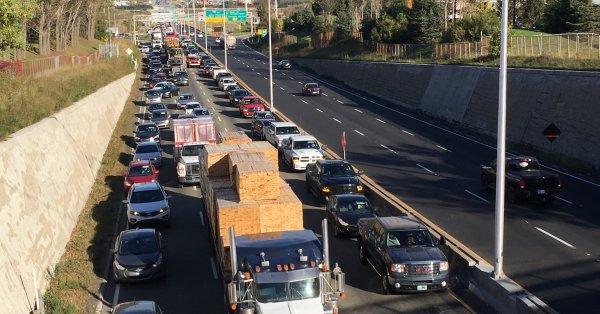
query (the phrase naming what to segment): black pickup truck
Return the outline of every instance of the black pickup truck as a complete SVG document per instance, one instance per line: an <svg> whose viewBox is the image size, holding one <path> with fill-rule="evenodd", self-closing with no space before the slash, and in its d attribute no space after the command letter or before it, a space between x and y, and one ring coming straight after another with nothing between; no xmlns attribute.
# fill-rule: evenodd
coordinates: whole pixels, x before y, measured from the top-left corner
<svg viewBox="0 0 600 314"><path fill-rule="evenodd" d="M526 156L512 157L506 158L505 175L506 194L507 198L510 203L516 203L522 200L537 200L548 204L552 202L561 189L561 180L558 175L542 169L537 159ZM496 160L487 165L481 167L481 181L484 189L494 189L496 181Z"/></svg>
<svg viewBox="0 0 600 314"><path fill-rule="evenodd" d="M360 261L364 264L369 263L381 278L383 294L387 294L392 291L428 291L443 290L448 287L449 277L449 265L446 257L437 245L445 245L445 239L442 235L440 242L432 236L425 225L415 218L411 217L376 217L358 219L358 248Z"/></svg>
<svg viewBox="0 0 600 314"><path fill-rule="evenodd" d="M322 203L326 203L330 195L345 194L363 194L363 187L359 180L358 175L363 172L356 173L348 162L344 160L317 160L316 163L308 164L306 168L306 188L308 192L312 192Z"/></svg>

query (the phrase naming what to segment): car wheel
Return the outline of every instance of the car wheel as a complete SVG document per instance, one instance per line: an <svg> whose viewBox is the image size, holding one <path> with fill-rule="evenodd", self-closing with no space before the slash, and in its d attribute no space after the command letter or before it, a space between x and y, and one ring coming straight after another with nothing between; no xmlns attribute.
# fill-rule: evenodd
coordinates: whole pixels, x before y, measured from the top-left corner
<svg viewBox="0 0 600 314"><path fill-rule="evenodd" d="M368 262L368 256L364 249L362 242L359 242L358 246L359 254L359 258L361 263L363 264L367 264Z"/></svg>
<svg viewBox="0 0 600 314"><path fill-rule="evenodd" d="M382 294L386 295L390 294L390 287L388 281L388 277L387 273L384 273L382 276L382 283L381 289L382 287Z"/></svg>

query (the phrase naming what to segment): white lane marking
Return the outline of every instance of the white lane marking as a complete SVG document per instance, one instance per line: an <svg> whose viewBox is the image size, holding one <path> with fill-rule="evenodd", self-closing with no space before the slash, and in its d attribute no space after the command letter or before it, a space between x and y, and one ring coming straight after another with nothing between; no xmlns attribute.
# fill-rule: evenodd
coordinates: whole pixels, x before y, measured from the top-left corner
<svg viewBox="0 0 600 314"><path fill-rule="evenodd" d="M572 202L557 196L556 197L556 198L562 201L571 205L575 204Z"/></svg>
<svg viewBox="0 0 600 314"><path fill-rule="evenodd" d="M203 96L206 96L206 94L207 93L203 92Z"/></svg>
<svg viewBox="0 0 600 314"><path fill-rule="evenodd" d="M416 165L426 171L432 174L437 175L436 173L425 167L417 163Z"/></svg>
<svg viewBox="0 0 600 314"><path fill-rule="evenodd" d="M304 100L301 100L303 103L307 104L309 103Z"/></svg>
<svg viewBox="0 0 600 314"><path fill-rule="evenodd" d="M386 146L382 144L380 144L380 146L395 154L397 154L397 152Z"/></svg>
<svg viewBox="0 0 600 314"><path fill-rule="evenodd" d="M386 122L382 120L377 118L376 121L380 122L381 123L386 124Z"/></svg>
<svg viewBox="0 0 600 314"><path fill-rule="evenodd" d="M225 131L228 132L227 128L224 128Z"/></svg>
<svg viewBox="0 0 600 314"><path fill-rule="evenodd" d="M486 203L491 203L488 200L470 191L465 189L464 191L469 194L476 198L478 198L480 200L484 201Z"/></svg>
<svg viewBox="0 0 600 314"><path fill-rule="evenodd" d="M302 82L298 81L299 84L302 84Z"/></svg>
<svg viewBox="0 0 600 314"><path fill-rule="evenodd" d="M264 65L266 65L266 63L264 62L261 63Z"/></svg>
<svg viewBox="0 0 600 314"><path fill-rule="evenodd" d="M251 66L247 65L245 66L248 68Z"/></svg>
<svg viewBox="0 0 600 314"><path fill-rule="evenodd" d="M282 72L282 75L286 75L287 74Z"/></svg>
<svg viewBox="0 0 600 314"><path fill-rule="evenodd" d="M354 108L354 110L360 113L362 113L364 112L358 109Z"/></svg>
<svg viewBox="0 0 600 314"><path fill-rule="evenodd" d="M274 69L274 71L279 72L279 70L278 69Z"/></svg>
<svg viewBox="0 0 600 314"><path fill-rule="evenodd" d="M258 71L256 74L260 76L261 75Z"/></svg>
<svg viewBox="0 0 600 314"><path fill-rule="evenodd" d="M448 149L439 145L434 145L437 147L445 151L450 152L452 151Z"/></svg>
<svg viewBox="0 0 600 314"><path fill-rule="evenodd" d="M403 130L401 131L409 135L414 136L414 134L405 130Z"/></svg>
<svg viewBox="0 0 600 314"><path fill-rule="evenodd" d="M284 88L280 86L281 91L282 90L286 90Z"/></svg>
<svg viewBox="0 0 600 314"><path fill-rule="evenodd" d="M354 132L355 132L362 136L365 136L365 134L357 130L354 130Z"/></svg>
<svg viewBox="0 0 600 314"><path fill-rule="evenodd" d="M199 214L203 228L205 225L205 221L203 216L203 212L201 211L200 210Z"/></svg>
<svg viewBox="0 0 600 314"><path fill-rule="evenodd" d="M113 298L112 308L115 308L118 303L120 290L120 284L116 284L114 293Z"/></svg>
<svg viewBox="0 0 600 314"><path fill-rule="evenodd" d="M217 270L216 271L216 266L215 262L214 257L211 256L210 259L211 267L213 272L213 276L215 280L218 279Z"/></svg>
<svg viewBox="0 0 600 314"><path fill-rule="evenodd" d="M253 71L255 71L255 69L250 69Z"/></svg>
<svg viewBox="0 0 600 314"><path fill-rule="evenodd" d="M333 118L333 120L339 123L343 123L341 121L335 118Z"/></svg>
<svg viewBox="0 0 600 314"><path fill-rule="evenodd" d="M294 97L296 97L296 95L294 94L291 95Z"/></svg>
<svg viewBox="0 0 600 314"><path fill-rule="evenodd" d="M324 93L321 94L327 97L328 96L330 96Z"/></svg>
<svg viewBox="0 0 600 314"><path fill-rule="evenodd" d="M268 80L268 78L263 76L264 79Z"/></svg>
<svg viewBox="0 0 600 314"><path fill-rule="evenodd" d="M290 76L290 79L293 80L294 80L294 78Z"/></svg>
<svg viewBox="0 0 600 314"><path fill-rule="evenodd" d="M344 104L342 101L338 100L335 101L339 102L337 103Z"/></svg>
<svg viewBox="0 0 600 314"><path fill-rule="evenodd" d="M217 116L217 119L220 121L222 121L220 116Z"/></svg>
<svg viewBox="0 0 600 314"><path fill-rule="evenodd" d="M323 111L321 109L317 108L315 108L316 110L322 113Z"/></svg>
<svg viewBox="0 0 600 314"><path fill-rule="evenodd" d="M575 249L575 247L569 243L548 232L538 227L536 227L534 228L541 232L554 239L571 248Z"/></svg>

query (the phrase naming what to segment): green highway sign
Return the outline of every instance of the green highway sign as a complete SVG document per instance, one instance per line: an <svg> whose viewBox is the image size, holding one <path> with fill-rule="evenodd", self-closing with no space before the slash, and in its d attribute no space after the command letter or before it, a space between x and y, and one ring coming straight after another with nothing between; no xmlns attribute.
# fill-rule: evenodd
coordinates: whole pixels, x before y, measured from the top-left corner
<svg viewBox="0 0 600 314"><path fill-rule="evenodd" d="M225 17L225 11L223 10L207 10L206 13L206 17L209 18L221 18Z"/></svg>
<svg viewBox="0 0 600 314"><path fill-rule="evenodd" d="M238 21L243 22L247 20L247 10L241 10L237 9L239 10L228 10L227 15L227 17L228 21Z"/></svg>

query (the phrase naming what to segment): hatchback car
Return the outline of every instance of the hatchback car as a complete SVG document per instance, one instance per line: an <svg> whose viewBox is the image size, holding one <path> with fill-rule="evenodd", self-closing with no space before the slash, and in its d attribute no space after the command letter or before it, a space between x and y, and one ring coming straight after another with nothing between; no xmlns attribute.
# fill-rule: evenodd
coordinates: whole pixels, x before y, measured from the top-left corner
<svg viewBox="0 0 600 314"><path fill-rule="evenodd" d="M148 106L148 110L150 113L156 110L164 109L166 110L167 108L165 104L163 103L153 103Z"/></svg>
<svg viewBox="0 0 600 314"><path fill-rule="evenodd" d="M160 143L160 132L158 127L155 123L151 122L147 122L145 123L141 123L137 125L134 131L134 140L137 142L155 142Z"/></svg>
<svg viewBox="0 0 600 314"><path fill-rule="evenodd" d="M159 170L156 169L150 161L146 160L142 161L134 161L129 164L127 171L123 173L124 179L124 188L125 192L128 192L131 186L136 183L154 182L158 181Z"/></svg>
<svg viewBox="0 0 600 314"><path fill-rule="evenodd" d="M132 301L128 302L124 302L119 304L113 309L112 314L163 314L161 308L153 301Z"/></svg>
<svg viewBox="0 0 600 314"><path fill-rule="evenodd" d="M185 107L187 103L195 101L194 97L192 93L183 93L181 94L180 94L176 101L177 107L179 109L185 109Z"/></svg>
<svg viewBox="0 0 600 314"><path fill-rule="evenodd" d="M318 83L307 83L303 86L302 93L305 95L313 95L320 96L321 94L321 89Z"/></svg>
<svg viewBox="0 0 600 314"><path fill-rule="evenodd" d="M161 185L157 182L148 182L144 183L137 183L132 186L129 191L127 197L123 202L127 207L128 225L131 229L142 224L152 224L161 223L169 226L171 213L168 200L169 198Z"/></svg>
<svg viewBox="0 0 600 314"><path fill-rule="evenodd" d="M170 127L170 120L171 116L170 115L166 109L160 109L152 111L152 117L151 121L156 124L156 125L159 129L168 128Z"/></svg>
<svg viewBox="0 0 600 314"><path fill-rule="evenodd" d="M136 161L149 160L153 163L155 167L160 167L162 163L162 158L161 153L162 151L157 142L142 142L137 145L134 155L133 159Z"/></svg>
<svg viewBox="0 0 600 314"><path fill-rule="evenodd" d="M166 98L170 98L179 94L180 90L180 87L171 82L160 82L156 84L155 84L154 88L159 89L162 91L162 97Z"/></svg>
<svg viewBox="0 0 600 314"><path fill-rule="evenodd" d="M162 91L158 89L151 89L145 92L145 102L148 104L153 103L157 103L162 101Z"/></svg>
<svg viewBox="0 0 600 314"><path fill-rule="evenodd" d="M197 108L193 109L192 113L193 115L198 117L203 116L210 116L210 113L207 108L201 107L199 108Z"/></svg>
<svg viewBox="0 0 600 314"><path fill-rule="evenodd" d="M364 195L358 194L341 194L329 197L326 209L326 215L329 223L333 224L333 232L336 237L347 234L351 236L357 236L357 225L358 219L362 218L375 217L375 213L368 199Z"/></svg>
<svg viewBox="0 0 600 314"><path fill-rule="evenodd" d="M137 229L122 231L119 235L115 244L113 266L113 273L116 282L126 282L145 281L153 279L160 278L165 276L165 269L163 252L164 244L162 240L162 235L156 229ZM129 314L134 312L125 312Z"/></svg>

